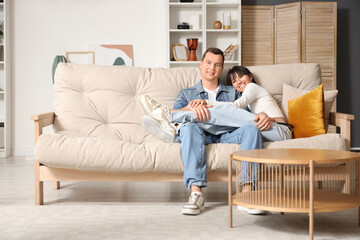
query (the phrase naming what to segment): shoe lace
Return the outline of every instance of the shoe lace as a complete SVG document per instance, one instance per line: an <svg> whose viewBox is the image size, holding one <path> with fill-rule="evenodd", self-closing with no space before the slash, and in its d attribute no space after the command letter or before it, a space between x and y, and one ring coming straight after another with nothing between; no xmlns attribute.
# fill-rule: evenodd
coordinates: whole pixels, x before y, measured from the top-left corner
<svg viewBox="0 0 360 240"><path fill-rule="evenodd" d="M152 106L153 104L153 109L157 109L159 108L165 115L170 122L171 116L170 111L168 107L162 104L155 102L152 98L151 101Z"/></svg>
<svg viewBox="0 0 360 240"><path fill-rule="evenodd" d="M196 201L198 194L191 194L191 195L188 202L190 204L196 204Z"/></svg>
<svg viewBox="0 0 360 240"><path fill-rule="evenodd" d="M151 100L151 106L152 104L154 108L157 108L161 106L160 104L156 102L152 99Z"/></svg>

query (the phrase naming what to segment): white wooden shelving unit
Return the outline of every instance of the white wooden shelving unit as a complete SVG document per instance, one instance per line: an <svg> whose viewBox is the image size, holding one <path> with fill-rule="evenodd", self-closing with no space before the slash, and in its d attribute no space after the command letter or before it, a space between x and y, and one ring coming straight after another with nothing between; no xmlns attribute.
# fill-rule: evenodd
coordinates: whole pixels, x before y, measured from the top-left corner
<svg viewBox="0 0 360 240"><path fill-rule="evenodd" d="M11 97L11 85L10 76L11 70L10 49L10 8L11 0L5 0L0 3L0 21L2 21L2 28L3 34L0 38L0 157L4 158L10 155L11 145L11 107L10 103Z"/></svg>
<svg viewBox="0 0 360 240"><path fill-rule="evenodd" d="M224 51L230 44L238 44L239 46L235 52L234 57L231 61L225 61L225 66L240 65L241 61L241 0L195 0L191 3L182 3L178 0L169 0L167 8L168 36L168 55L167 53L168 61L168 67L198 66L202 55L205 50L210 47L217 47ZM198 38L198 46L196 52L198 61L173 61L172 44L177 43L184 44L187 48L187 38ZM200 14L200 29L177 29L177 24L180 22L188 22L188 16L192 14ZM218 20L223 23L223 14L225 13L231 13L231 29L214 29L213 26L214 21Z"/></svg>

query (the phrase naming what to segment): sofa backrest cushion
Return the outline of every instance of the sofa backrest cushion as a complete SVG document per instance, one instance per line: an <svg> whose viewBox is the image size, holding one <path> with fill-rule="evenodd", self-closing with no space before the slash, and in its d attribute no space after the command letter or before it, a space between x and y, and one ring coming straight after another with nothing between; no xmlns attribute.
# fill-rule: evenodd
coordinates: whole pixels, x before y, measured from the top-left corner
<svg viewBox="0 0 360 240"><path fill-rule="evenodd" d="M140 103L140 97L145 94L149 95L159 102L166 104L171 107L180 90L195 85L201 78L199 67L173 68L168 69L158 68L146 68L118 66L85 65L65 63L59 63L55 73L54 96L54 110L56 117L54 124L55 132L65 132L83 136L99 136L118 139L140 144L150 137L140 124L141 117L146 114ZM276 96L281 96L283 83L302 89L313 89L321 83L319 64L288 64L286 65L274 65L249 67L259 84L263 86L272 94ZM228 70L226 67L220 78L224 80Z"/></svg>

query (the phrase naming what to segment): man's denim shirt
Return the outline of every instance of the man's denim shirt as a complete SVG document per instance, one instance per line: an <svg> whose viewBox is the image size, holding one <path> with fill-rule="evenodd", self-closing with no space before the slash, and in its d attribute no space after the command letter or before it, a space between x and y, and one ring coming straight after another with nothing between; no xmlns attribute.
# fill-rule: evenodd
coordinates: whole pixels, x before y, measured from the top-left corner
<svg viewBox="0 0 360 240"><path fill-rule="evenodd" d="M202 85L202 81L200 81L200 82L193 86L185 89L182 89L173 105L173 109L180 109L188 105L189 101L197 99L208 99L208 95L206 91L204 89ZM231 101L232 102L239 98L241 95L241 93L236 91L234 87L230 86L226 86L222 81L218 80L219 82L219 89L217 93L216 100L219 101L227 102Z"/></svg>

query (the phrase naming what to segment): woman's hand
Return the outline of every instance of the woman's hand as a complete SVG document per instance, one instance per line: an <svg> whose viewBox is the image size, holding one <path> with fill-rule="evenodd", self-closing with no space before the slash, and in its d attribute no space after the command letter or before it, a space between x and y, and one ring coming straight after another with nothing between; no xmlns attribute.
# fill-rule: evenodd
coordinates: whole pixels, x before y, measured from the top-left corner
<svg viewBox="0 0 360 240"><path fill-rule="evenodd" d="M199 106L200 105L207 105L207 104L206 100L200 99L196 99L189 102L189 107L194 109L195 108Z"/></svg>
<svg viewBox="0 0 360 240"><path fill-rule="evenodd" d="M256 126L262 131L268 130L271 126L271 119L266 113L262 112L258 114L255 117L254 121L257 122Z"/></svg>

